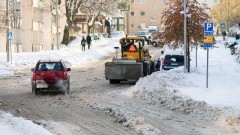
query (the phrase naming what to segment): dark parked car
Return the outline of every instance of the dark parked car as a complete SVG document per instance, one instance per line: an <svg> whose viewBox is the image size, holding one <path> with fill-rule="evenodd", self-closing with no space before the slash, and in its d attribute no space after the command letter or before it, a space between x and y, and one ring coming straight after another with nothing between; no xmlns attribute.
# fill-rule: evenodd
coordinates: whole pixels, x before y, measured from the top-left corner
<svg viewBox="0 0 240 135"><path fill-rule="evenodd" d="M162 61L162 68L163 70L167 70L175 68L180 66L184 66L184 55L176 54L172 55L169 54L165 55L165 56Z"/></svg>
<svg viewBox="0 0 240 135"><path fill-rule="evenodd" d="M72 70L70 68L66 68L65 64L60 60L58 61L40 61L42 60L38 61L34 69L33 67L31 70L33 73L31 80L32 82L32 92L35 96L37 94L41 91L61 91L61 92L69 94L70 86L70 76L67 72Z"/></svg>

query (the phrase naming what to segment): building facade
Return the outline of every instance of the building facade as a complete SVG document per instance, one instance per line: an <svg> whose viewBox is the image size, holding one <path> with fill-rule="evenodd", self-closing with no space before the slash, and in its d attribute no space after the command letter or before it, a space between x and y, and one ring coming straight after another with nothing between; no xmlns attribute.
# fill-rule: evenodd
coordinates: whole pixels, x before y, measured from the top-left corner
<svg viewBox="0 0 240 135"><path fill-rule="evenodd" d="M129 5L130 3L130 9L125 15L125 22L127 26L125 29L126 33L129 35L133 35L137 32L143 29L148 28L148 26L158 26L158 29L161 30L161 19L162 13L166 4L166 2L169 0L130 0Z"/></svg>
<svg viewBox="0 0 240 135"><path fill-rule="evenodd" d="M166 3L170 1L171 0L129 0L130 8L125 14L125 23L126 25L125 29L125 33L129 35L134 35L136 32L146 28L148 28L148 26L158 26L158 28L160 31L162 27L161 23L161 19L162 13L165 7ZM220 1L221 0L197 0L201 3L204 3L211 7L216 3Z"/></svg>
<svg viewBox="0 0 240 135"><path fill-rule="evenodd" d="M35 52L51 50L57 47L57 43L60 44L63 34L63 31L66 20L64 14L60 12L65 10L59 10L64 8L64 1L59 5L51 0L9 0L8 13L9 11L9 30L13 38L8 38L10 43L10 50L15 53L22 52ZM0 40L2 41L1 48L0 52L6 52L7 45L5 44L7 40L7 32L3 30L0 35ZM3 7L7 9L5 2ZM56 35L58 31L58 36Z"/></svg>

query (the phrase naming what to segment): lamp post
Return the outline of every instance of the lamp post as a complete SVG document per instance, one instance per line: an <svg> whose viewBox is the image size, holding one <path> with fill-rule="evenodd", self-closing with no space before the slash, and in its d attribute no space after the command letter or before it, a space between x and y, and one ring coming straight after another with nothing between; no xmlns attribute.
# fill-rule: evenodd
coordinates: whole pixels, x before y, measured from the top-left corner
<svg viewBox="0 0 240 135"><path fill-rule="evenodd" d="M9 44L10 46L9 42L10 44L9 40L10 26L9 22L10 18L9 13L9 0L6 0L6 36L7 34L6 38L7 36L6 41L6 47L7 57L7 61L8 63L10 58L8 57L10 57L9 54Z"/></svg>
<svg viewBox="0 0 240 135"><path fill-rule="evenodd" d="M58 29L59 25L59 21L58 18L59 20L58 15L58 8L59 0L56 0L55 3L56 8L55 6L56 12L56 27L57 31L56 29L57 37L57 50L59 50L59 27Z"/></svg>
<svg viewBox="0 0 240 135"><path fill-rule="evenodd" d="M229 35L230 22L230 1L228 0L227 3L228 1L227 5L227 9L228 15L227 13L228 18L227 16L228 23L227 21L228 25L227 30Z"/></svg>
<svg viewBox="0 0 240 135"><path fill-rule="evenodd" d="M187 18L186 10L187 6L186 8L187 4L186 6L187 3L187 0L184 0L184 72L186 73L187 72L186 67L187 69L187 21L186 16Z"/></svg>

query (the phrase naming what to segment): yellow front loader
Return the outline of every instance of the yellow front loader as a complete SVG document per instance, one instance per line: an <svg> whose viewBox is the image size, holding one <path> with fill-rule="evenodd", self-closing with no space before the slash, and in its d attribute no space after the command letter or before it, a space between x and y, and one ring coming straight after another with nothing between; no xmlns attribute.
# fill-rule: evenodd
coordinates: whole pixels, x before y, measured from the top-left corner
<svg viewBox="0 0 240 135"><path fill-rule="evenodd" d="M125 38L120 39L121 51L121 58L117 59L118 58L114 58L111 62L106 62L105 65L105 78L111 82L109 83L120 83L120 81L134 80L138 80L139 78L147 75L150 74L155 71L155 66L152 61L149 52L149 50L144 48L144 42L145 42L144 38L140 37L132 36L128 36Z"/></svg>

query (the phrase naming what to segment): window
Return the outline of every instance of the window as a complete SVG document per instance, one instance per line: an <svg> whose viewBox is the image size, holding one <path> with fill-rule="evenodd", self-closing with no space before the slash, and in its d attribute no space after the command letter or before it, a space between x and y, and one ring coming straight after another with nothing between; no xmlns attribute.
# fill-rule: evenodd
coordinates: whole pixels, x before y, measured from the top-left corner
<svg viewBox="0 0 240 135"><path fill-rule="evenodd" d="M157 21L157 18L155 16L151 16L151 17L150 21L152 25L155 25Z"/></svg>
<svg viewBox="0 0 240 135"><path fill-rule="evenodd" d="M131 16L134 16L134 12L132 10L131 12Z"/></svg>
<svg viewBox="0 0 240 135"><path fill-rule="evenodd" d="M166 2L166 0L161 0L161 3L165 4Z"/></svg>
<svg viewBox="0 0 240 135"><path fill-rule="evenodd" d="M145 12L143 11L141 11L140 14L141 16L145 16Z"/></svg>
<svg viewBox="0 0 240 135"><path fill-rule="evenodd" d="M155 5L153 5L149 8L152 10L156 10L157 8L157 6Z"/></svg>
<svg viewBox="0 0 240 135"><path fill-rule="evenodd" d="M131 0L131 3L134 3L134 0Z"/></svg>
<svg viewBox="0 0 240 135"><path fill-rule="evenodd" d="M41 0L32 0L32 6L36 8L39 8L43 7L43 1Z"/></svg>
<svg viewBox="0 0 240 135"><path fill-rule="evenodd" d="M42 31L43 27L43 23L35 22L33 22L33 31Z"/></svg>
<svg viewBox="0 0 240 135"><path fill-rule="evenodd" d="M134 24L131 24L131 28L134 28Z"/></svg>
<svg viewBox="0 0 240 135"><path fill-rule="evenodd" d="M145 4L146 2L146 0L140 0L140 4Z"/></svg>

